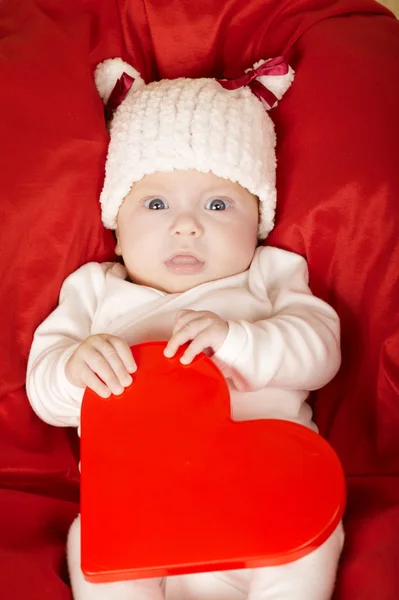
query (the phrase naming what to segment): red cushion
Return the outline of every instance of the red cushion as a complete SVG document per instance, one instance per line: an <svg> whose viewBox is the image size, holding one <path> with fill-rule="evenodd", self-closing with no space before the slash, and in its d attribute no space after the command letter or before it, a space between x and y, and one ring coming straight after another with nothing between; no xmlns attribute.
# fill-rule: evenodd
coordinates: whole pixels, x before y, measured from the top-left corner
<svg viewBox="0 0 399 600"><path fill-rule="evenodd" d="M283 2L279 0L204 0L199 4L184 0L124 0L104 1L4 0L0 5L1 141L0 166L2 190L0 243L1 247L0 376L0 556L0 596L13 589L15 600L69 596L60 571L61 549L70 520L77 511L78 472L76 435L41 423L31 411L23 389L28 352L34 329L57 302L59 288L66 275L88 260L104 260L113 257L113 237L100 225L98 201L107 141L101 105L92 81L92 67L102 58L120 55L134 63L148 81L158 76L235 74L260 58L286 52L297 73L296 82L272 114L278 129L278 224L268 241L302 253L309 260L312 290L336 306L343 323L343 366L337 378L313 399L318 425L339 453L350 480L350 501L347 514L348 537L337 598L349 600L357 596L393 600L397 598L399 553L391 532L399 530L398 499L399 448L397 442L399 372L398 303L398 130L399 83L396 76L399 47L398 24L381 6L369 0Z"/></svg>

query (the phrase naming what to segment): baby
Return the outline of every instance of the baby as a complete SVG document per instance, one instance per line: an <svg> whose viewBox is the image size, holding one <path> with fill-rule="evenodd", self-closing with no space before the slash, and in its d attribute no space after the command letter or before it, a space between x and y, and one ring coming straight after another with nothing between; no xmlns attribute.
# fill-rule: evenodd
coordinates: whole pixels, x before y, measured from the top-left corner
<svg viewBox="0 0 399 600"><path fill-rule="evenodd" d="M101 196L103 224L116 231L116 251L124 263L89 263L68 277L62 286L58 308L36 329L28 365L27 390L32 407L42 420L56 426L80 426L80 407L86 386L105 399L134 383L135 361L128 346L151 340L166 340L165 357L173 357L181 345L189 343L180 361L187 365L204 350L222 371L229 385L232 417L236 420L275 418L291 420L315 429L309 405L305 401L309 392L323 386L335 375L340 363L339 319L333 309L310 293L306 261L298 255L272 247L259 246L273 227L276 198L275 181L275 137L273 124L267 112L285 92L293 80L293 72L282 58L262 61L238 80L189 79L165 80L146 85L135 69L118 59L107 60L96 68L96 85L112 118L104 187ZM80 566L80 518L75 519L68 538L68 560L74 600L156 600L245 600L326 600L331 597L343 539L341 524L323 545L302 559L280 566L93 585L84 579Z"/></svg>

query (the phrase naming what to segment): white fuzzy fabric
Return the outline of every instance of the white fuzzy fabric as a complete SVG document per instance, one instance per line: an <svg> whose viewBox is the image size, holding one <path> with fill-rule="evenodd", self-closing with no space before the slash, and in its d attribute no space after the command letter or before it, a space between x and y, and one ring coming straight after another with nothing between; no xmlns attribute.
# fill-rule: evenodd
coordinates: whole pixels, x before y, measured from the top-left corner
<svg viewBox="0 0 399 600"><path fill-rule="evenodd" d="M137 89L145 84L138 71L120 58L115 58L113 59L107 59L97 65L94 75L96 86L100 96L104 103L107 103L110 95L114 87L116 82L121 76L125 72L136 79L133 85L134 89Z"/></svg>
<svg viewBox="0 0 399 600"><path fill-rule="evenodd" d="M275 146L276 142L274 126L263 105L247 87L231 91L226 90L214 79L207 78L197 79L180 78L175 80L164 80L146 85L135 84L116 111L110 127L110 142L108 152L104 185L100 198L103 224L108 228L115 229L118 212L122 202L134 183L151 173L194 169L201 172L212 172L217 176L236 182L260 198L260 212L259 237L263 240L273 228L276 202L275 176L276 170ZM114 83L121 73L120 69L125 63L120 62L112 66L112 75L110 64L97 73L96 80L103 98L108 98L113 86L104 83L108 75ZM287 76L270 76L261 78L279 99L287 89L294 76L291 68Z"/></svg>
<svg viewBox="0 0 399 600"><path fill-rule="evenodd" d="M294 79L295 75L293 69L289 66L288 74L279 76L275 75L261 76L256 79L270 90L280 101L281 99L290 86ZM269 61L261 60L253 65L253 69L256 69L263 64ZM277 105L277 101L272 107L268 106L266 102L264 102L265 110L269 110Z"/></svg>

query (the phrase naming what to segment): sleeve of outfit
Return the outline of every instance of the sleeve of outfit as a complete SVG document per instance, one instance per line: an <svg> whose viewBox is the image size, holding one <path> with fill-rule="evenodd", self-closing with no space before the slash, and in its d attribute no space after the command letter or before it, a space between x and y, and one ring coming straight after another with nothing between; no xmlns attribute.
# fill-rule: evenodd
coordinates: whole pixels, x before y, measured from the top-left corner
<svg viewBox="0 0 399 600"><path fill-rule="evenodd" d="M264 297L271 305L271 317L255 322L241 321L229 321L229 331L225 342L214 356L216 363L239 391L255 391L267 387L296 390L310 391L320 388L333 378L340 366L340 328L338 315L328 304L312 295L308 283L308 270L306 261L300 255L274 248L266 247L257 250L249 275L249 286L258 298Z"/></svg>
<svg viewBox="0 0 399 600"><path fill-rule="evenodd" d="M97 307L99 298L103 295L106 271L113 265L110 263L88 263L69 276L63 283L60 294L59 305L38 328L35 333L28 362L26 387L28 397L33 409L42 420L54 426L80 426L80 411L84 390L71 384L65 375L65 367L69 358L82 341L91 335L91 326Z"/></svg>

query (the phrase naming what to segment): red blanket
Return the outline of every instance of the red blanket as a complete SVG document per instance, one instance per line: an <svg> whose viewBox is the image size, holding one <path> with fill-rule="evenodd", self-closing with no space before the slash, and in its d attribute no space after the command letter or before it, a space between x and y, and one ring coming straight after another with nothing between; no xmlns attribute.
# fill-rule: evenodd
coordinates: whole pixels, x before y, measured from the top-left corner
<svg viewBox="0 0 399 600"><path fill-rule="evenodd" d="M61 281L84 262L113 258L113 237L100 223L98 202L107 143L102 106L93 83L92 69L99 60L118 55L134 64L148 82L159 77L236 75L259 59L285 53L298 75L288 95L272 114L278 132L278 223L268 242L303 254L309 262L312 289L336 308L342 320L343 366L335 380L312 399L319 428L339 453L348 478L349 501L345 522L347 538L336 594L338 600L397 600L399 585L399 318L399 234L399 84L397 76L399 53L399 25L389 12L371 0L300 0L293 2L278 0L204 0L195 3L188 0L4 0L0 5L1 200L0 423L0 597L18 600L70 599L64 553L67 528L78 510L78 444L75 432L46 426L33 414L24 391L26 363L33 332L41 320L56 306Z"/></svg>

